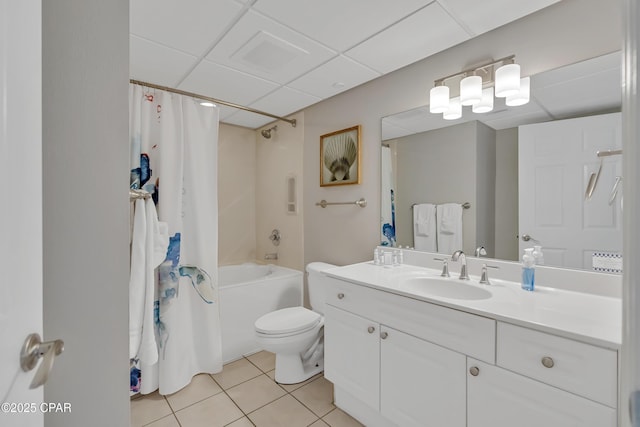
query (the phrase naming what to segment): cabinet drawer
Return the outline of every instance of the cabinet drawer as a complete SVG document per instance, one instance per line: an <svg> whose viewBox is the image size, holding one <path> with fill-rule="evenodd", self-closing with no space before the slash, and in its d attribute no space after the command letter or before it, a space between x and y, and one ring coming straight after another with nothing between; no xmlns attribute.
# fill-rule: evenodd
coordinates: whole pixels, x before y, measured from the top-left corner
<svg viewBox="0 0 640 427"><path fill-rule="evenodd" d="M617 352L557 336L504 323L498 322L497 337L497 364L503 367L554 386L602 403L613 408L617 407Z"/></svg>
<svg viewBox="0 0 640 427"><path fill-rule="evenodd" d="M441 346L490 363L495 363L495 324L494 320L383 291L331 278L327 283L326 302L332 305Z"/></svg>

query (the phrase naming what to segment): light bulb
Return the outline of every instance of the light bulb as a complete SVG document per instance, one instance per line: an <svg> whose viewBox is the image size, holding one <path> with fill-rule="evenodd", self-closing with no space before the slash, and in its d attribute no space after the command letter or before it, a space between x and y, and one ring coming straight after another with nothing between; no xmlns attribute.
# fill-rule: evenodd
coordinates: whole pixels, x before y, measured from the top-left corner
<svg viewBox="0 0 640 427"><path fill-rule="evenodd" d="M507 97L516 94L520 88L520 66L517 64L507 64L497 69L495 73L495 97Z"/></svg>
<svg viewBox="0 0 640 427"><path fill-rule="evenodd" d="M528 103L530 99L530 77L525 77L520 80L520 90L516 94L508 96L505 101L507 106L520 106Z"/></svg>
<svg viewBox="0 0 640 427"><path fill-rule="evenodd" d="M484 113L489 112L493 110L494 102L494 91L493 86L482 90L482 98L480 102L472 106L472 111L475 113Z"/></svg>
<svg viewBox="0 0 640 427"><path fill-rule="evenodd" d="M442 113L446 112L449 108L449 87L445 85L437 86L432 88L430 92L430 104L429 108L431 113Z"/></svg>
<svg viewBox="0 0 640 427"><path fill-rule="evenodd" d="M473 105L481 101L482 95L482 78L479 76L469 76L462 79L460 83L460 95L461 105L466 106Z"/></svg>
<svg viewBox="0 0 640 427"><path fill-rule="evenodd" d="M462 106L460 102L460 97L456 97L451 99L449 103L449 109L443 113L443 118L446 120L455 120L461 118L462 114Z"/></svg>

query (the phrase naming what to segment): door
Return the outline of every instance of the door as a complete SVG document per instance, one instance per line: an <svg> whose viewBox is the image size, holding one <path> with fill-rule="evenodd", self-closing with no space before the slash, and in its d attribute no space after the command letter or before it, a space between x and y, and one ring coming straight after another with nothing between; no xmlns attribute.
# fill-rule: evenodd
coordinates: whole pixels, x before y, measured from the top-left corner
<svg viewBox="0 0 640 427"><path fill-rule="evenodd" d="M621 190L610 206L609 198L617 177L622 175L621 156L603 157L602 167L596 187L590 200L585 200L585 191L591 174L598 171L600 161L596 155L597 151L616 150L621 149L621 113L609 114L523 126L519 126L519 214L520 258L524 249L538 244L543 247L545 265L592 270L593 252L609 252L620 253L622 246L622 233ZM524 241L525 235L531 236L532 240Z"/></svg>
<svg viewBox="0 0 640 427"><path fill-rule="evenodd" d="M0 425L19 427L35 427L43 425L43 417L38 405L34 413L24 414L35 408L24 403L40 404L43 398L42 387L30 391L29 385L35 371L25 373L20 369L19 354L25 338L31 333L36 332L42 335L42 240L41 91L41 0L0 0L0 100L0 219L0 268L2 272L0 290L0 398L3 405L0 414ZM7 408L17 413L6 412Z"/></svg>
<svg viewBox="0 0 640 427"><path fill-rule="evenodd" d="M501 368L468 358L467 394L467 407L468 427L542 427L615 427L617 418L616 410L611 408L514 373Z"/></svg>
<svg viewBox="0 0 640 427"><path fill-rule="evenodd" d="M379 327L377 323L340 309L327 305L325 309L325 358L324 363L325 377L336 385L376 410L379 410L380 370Z"/></svg>
<svg viewBox="0 0 640 427"><path fill-rule="evenodd" d="M387 419L392 420L399 426L408 427L440 426L455 427L464 427L466 423L466 356L382 325L381 332L380 402L381 412Z"/></svg>

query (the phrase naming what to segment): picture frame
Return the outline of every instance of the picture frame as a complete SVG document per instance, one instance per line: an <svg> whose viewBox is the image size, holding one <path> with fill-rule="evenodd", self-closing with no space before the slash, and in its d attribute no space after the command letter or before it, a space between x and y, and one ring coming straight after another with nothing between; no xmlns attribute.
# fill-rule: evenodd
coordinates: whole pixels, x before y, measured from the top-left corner
<svg viewBox="0 0 640 427"><path fill-rule="evenodd" d="M361 126L357 125L348 128L326 134L320 136L320 187L330 186L359 184L361 180Z"/></svg>

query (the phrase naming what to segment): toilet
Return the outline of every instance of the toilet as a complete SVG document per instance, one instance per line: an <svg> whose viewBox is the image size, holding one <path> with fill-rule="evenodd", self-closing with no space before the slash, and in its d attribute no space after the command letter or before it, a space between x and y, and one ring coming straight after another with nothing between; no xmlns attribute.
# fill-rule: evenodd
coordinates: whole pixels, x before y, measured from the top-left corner
<svg viewBox="0 0 640 427"><path fill-rule="evenodd" d="M324 352L323 337L325 294L324 283L326 277L321 272L337 266L326 263L314 262L307 265L309 299L312 310L301 307L289 307L268 313L257 319L255 323L255 331L257 341L263 349L275 353L276 357L275 378L276 382L283 384L293 384L301 382L323 371L324 365Z"/></svg>

